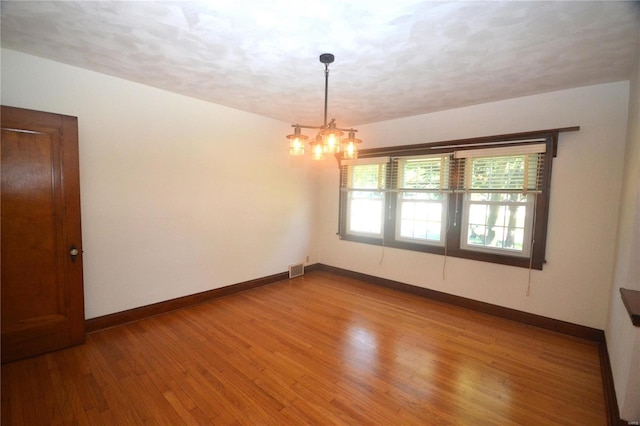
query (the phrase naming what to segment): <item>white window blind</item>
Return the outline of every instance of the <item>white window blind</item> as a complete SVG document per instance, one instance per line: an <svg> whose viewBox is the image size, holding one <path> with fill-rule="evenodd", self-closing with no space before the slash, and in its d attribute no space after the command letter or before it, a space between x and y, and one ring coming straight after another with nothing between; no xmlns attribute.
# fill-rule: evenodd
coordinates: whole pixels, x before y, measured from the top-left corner
<svg viewBox="0 0 640 426"><path fill-rule="evenodd" d="M461 168L463 176L461 190L467 192L538 193L542 192L542 185L546 144L536 144L531 145L456 151L453 157L464 160Z"/></svg>
<svg viewBox="0 0 640 426"><path fill-rule="evenodd" d="M381 157L372 157L368 158L350 159L341 159L341 166L350 165L356 165L379 164L384 164L388 163L390 158L386 156Z"/></svg>
<svg viewBox="0 0 640 426"><path fill-rule="evenodd" d="M363 159L341 160L341 173L340 186L342 190L365 190L369 191L374 190L380 191L385 189L386 173L386 167L390 157L376 157Z"/></svg>
<svg viewBox="0 0 640 426"><path fill-rule="evenodd" d="M451 155L426 156L394 158L391 163L391 189L399 191L424 192L444 192L450 190L450 163Z"/></svg>
<svg viewBox="0 0 640 426"><path fill-rule="evenodd" d="M509 146L486 148L472 149L455 151L454 156L456 158L489 157L494 156L502 156L517 155L531 153L542 153L546 152L546 144L542 143L537 144Z"/></svg>

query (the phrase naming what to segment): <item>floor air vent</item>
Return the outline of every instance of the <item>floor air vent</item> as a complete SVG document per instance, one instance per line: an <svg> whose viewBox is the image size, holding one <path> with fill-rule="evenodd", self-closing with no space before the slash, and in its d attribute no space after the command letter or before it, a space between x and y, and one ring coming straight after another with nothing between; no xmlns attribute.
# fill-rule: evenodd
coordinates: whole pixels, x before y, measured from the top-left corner
<svg viewBox="0 0 640 426"><path fill-rule="evenodd" d="M296 264L292 265L289 266L289 277L290 279L304 275L304 265L305 264L301 263L300 264Z"/></svg>

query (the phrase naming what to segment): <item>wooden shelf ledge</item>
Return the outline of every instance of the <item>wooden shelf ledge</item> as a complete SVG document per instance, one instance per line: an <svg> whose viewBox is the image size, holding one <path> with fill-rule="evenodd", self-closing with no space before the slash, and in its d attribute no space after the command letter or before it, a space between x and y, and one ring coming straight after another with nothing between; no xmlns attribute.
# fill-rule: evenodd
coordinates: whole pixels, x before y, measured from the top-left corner
<svg viewBox="0 0 640 426"><path fill-rule="evenodd" d="M630 316L632 322L634 326L640 327L640 291L622 288L620 288L621 296L624 304Z"/></svg>

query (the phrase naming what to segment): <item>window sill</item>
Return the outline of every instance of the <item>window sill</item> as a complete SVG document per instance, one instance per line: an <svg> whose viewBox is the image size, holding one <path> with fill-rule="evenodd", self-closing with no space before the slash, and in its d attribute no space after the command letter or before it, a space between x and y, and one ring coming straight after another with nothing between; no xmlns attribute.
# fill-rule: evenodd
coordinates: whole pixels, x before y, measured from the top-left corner
<svg viewBox="0 0 640 426"><path fill-rule="evenodd" d="M640 327L640 291L622 288L620 288L620 291L623 302L630 316L633 325L639 327Z"/></svg>

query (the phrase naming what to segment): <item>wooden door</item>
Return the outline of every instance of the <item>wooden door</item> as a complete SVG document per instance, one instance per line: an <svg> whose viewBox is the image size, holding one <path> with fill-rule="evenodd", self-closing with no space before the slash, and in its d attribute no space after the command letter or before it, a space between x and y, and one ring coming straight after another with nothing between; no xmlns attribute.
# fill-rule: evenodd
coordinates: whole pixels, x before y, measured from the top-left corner
<svg viewBox="0 0 640 426"><path fill-rule="evenodd" d="M3 363L84 342L84 308L80 211L77 121L75 117L2 106L1 113L1 303L1 357Z"/></svg>

